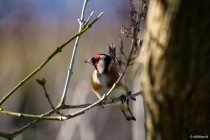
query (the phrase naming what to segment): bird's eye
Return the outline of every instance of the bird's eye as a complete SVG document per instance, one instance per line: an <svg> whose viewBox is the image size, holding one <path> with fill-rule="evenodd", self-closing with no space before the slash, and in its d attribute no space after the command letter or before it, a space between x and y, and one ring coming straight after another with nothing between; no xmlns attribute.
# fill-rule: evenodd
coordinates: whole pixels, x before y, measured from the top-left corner
<svg viewBox="0 0 210 140"><path fill-rule="evenodd" d="M93 58L95 59L92 59L93 64L97 63L99 60L98 58Z"/></svg>
<svg viewBox="0 0 210 140"><path fill-rule="evenodd" d="M93 60L96 62L98 62L100 60L97 58Z"/></svg>

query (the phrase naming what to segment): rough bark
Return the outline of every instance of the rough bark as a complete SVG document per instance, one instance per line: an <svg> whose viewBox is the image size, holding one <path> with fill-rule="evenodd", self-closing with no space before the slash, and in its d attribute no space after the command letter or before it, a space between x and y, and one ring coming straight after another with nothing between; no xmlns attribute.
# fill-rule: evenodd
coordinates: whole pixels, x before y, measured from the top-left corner
<svg viewBox="0 0 210 140"><path fill-rule="evenodd" d="M150 0L147 19L146 32L143 46L144 50L145 66L142 82L144 94L145 116L146 138L147 140L160 139L166 140L189 139L195 136L206 136L210 137L210 115L209 111L210 103L210 27L210 12L209 8L210 2L209 0L198 1L188 0Z"/></svg>

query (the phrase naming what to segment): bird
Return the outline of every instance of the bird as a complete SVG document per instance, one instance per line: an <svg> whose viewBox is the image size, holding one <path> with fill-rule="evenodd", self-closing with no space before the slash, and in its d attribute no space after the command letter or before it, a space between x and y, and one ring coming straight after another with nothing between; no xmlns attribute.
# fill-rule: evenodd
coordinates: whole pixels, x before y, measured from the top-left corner
<svg viewBox="0 0 210 140"><path fill-rule="evenodd" d="M95 54L92 58L85 60L84 63L89 63L93 65L95 69L92 74L91 76L91 80L92 90L97 96L99 99L103 97L103 95L107 93L112 87L115 82L117 81L120 76L120 75L116 66L111 63L112 60L110 56L106 54ZM125 117L128 121L133 120L135 121L136 120L129 108L129 100L125 100L125 96L131 93L128 88L127 84L124 78L120 78L122 79L117 83L115 87L109 95L108 98L112 100L118 98L122 98L122 102L115 103L114 105L116 105L120 108L123 113Z"/></svg>

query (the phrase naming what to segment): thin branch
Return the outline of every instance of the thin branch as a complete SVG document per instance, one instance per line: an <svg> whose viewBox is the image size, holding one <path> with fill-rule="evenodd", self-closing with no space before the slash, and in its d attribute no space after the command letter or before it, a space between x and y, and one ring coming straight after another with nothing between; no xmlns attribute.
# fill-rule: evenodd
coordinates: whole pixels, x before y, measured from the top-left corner
<svg viewBox="0 0 210 140"><path fill-rule="evenodd" d="M136 56L130 59L130 61L132 61L136 59L138 57Z"/></svg>
<svg viewBox="0 0 210 140"><path fill-rule="evenodd" d="M39 122L43 120L41 119L37 119L33 121L28 123L28 124L19 129L14 131L15 132L9 133L5 133L1 132L0 135L1 136L12 140L13 138L20 134L28 128L33 127ZM40 116L49 116L53 114L54 112L55 114L55 110L51 110L47 112ZM4 136L7 136L8 134L9 138ZM2 109L3 108L0 108L0 112Z"/></svg>
<svg viewBox="0 0 210 140"><path fill-rule="evenodd" d="M14 112L9 111L2 108L0 108L0 112L6 115L10 115L12 116L28 118L42 120L57 120L61 121L70 119L85 113L88 110L96 106L100 106L100 102L101 104L103 101L103 105L110 105L114 103L121 102L121 98L120 97L112 100L105 100L106 98L109 94L109 91L104 97L99 100L95 102L90 104L90 103L78 105L63 105L59 106L54 109L53 109L47 113L40 115L29 114ZM49 116L52 114L56 112L56 110L67 109L72 109L79 108L85 108L81 110L74 113L70 114L63 116L65 115L53 116ZM125 95L125 99L132 99L137 96L138 96L143 93L142 92L138 92L134 94L128 94L126 97ZM111 90L110 91L111 93Z"/></svg>
<svg viewBox="0 0 210 140"><path fill-rule="evenodd" d="M109 105L117 102L121 102L121 98L117 98L113 100L106 100L109 95L115 87L117 85L115 84L114 84L107 94L104 94L103 97L94 103L92 104L83 104L82 107L86 106L85 108L81 110L71 114L67 115L64 115L68 118L67 119L79 116L79 115L83 114L87 111L96 106L100 106L101 102L102 103L105 105ZM126 99L132 99L137 96L140 96L138 95L142 94L142 92L138 92L138 93L132 95L128 95L127 94ZM115 83L118 83L119 82L118 79ZM120 76L119 79L121 79Z"/></svg>
<svg viewBox="0 0 210 140"><path fill-rule="evenodd" d="M80 38L80 36L77 36L74 47L71 59L70 64L68 71L66 80L62 96L60 103L60 104L64 104L66 99L67 94L70 82L73 71L73 68L76 55L79 42ZM90 15L87 21L86 22L85 24L84 21L84 16L86 8L86 6L88 2L88 0L84 0L83 6L80 19L79 20L79 33L82 30L84 23L85 25L88 24L89 21L92 16L93 12Z"/></svg>
<svg viewBox="0 0 210 140"><path fill-rule="evenodd" d="M74 109L87 107L93 104L94 103L86 103L88 104L74 105L66 105L61 108L64 109L71 109L69 108ZM117 97L119 98L116 98L112 100L104 100L103 103L104 106L111 105L114 103L121 102L121 100L122 102L121 97ZM141 95L144 93L141 91L139 92L138 92L134 94L129 94L126 96L125 97L126 100L130 99L135 100L134 98L137 96ZM100 106L100 102L99 104L96 104L92 107L96 106Z"/></svg>
<svg viewBox="0 0 210 140"><path fill-rule="evenodd" d="M40 119L37 119L33 121L28 123L28 124L19 129L14 131L15 132L10 133L11 137L11 139L12 139L18 135L20 134L27 129L31 127L33 127L38 123L43 120ZM53 114L54 112L55 114L55 110L51 110L47 112L42 115L43 116L49 116Z"/></svg>
<svg viewBox="0 0 210 140"><path fill-rule="evenodd" d="M54 120L55 117L49 117L42 115L28 114L16 112L12 112L4 109L2 108L0 108L1 113L6 114L4 115L9 115L19 117L30 118L34 119L49 120ZM52 110L55 111L55 109ZM58 116L61 117L63 116Z"/></svg>
<svg viewBox="0 0 210 140"><path fill-rule="evenodd" d="M51 109L55 110L55 111L57 114L62 116L63 114L60 113L54 106L52 102L48 93L45 85L46 85L46 80L43 78L42 80L38 79L37 80L37 81L43 88L45 95L45 96L47 99L50 105Z"/></svg>
<svg viewBox="0 0 210 140"><path fill-rule="evenodd" d="M0 132L0 136L1 136L10 140L12 140L12 135L8 133Z"/></svg>
<svg viewBox="0 0 210 140"><path fill-rule="evenodd" d="M90 20L92 17L94 13L94 11L92 11L90 15L87 19L86 21L83 25L83 27L87 26L88 25Z"/></svg>
<svg viewBox="0 0 210 140"><path fill-rule="evenodd" d="M125 54L123 50L124 46L123 48L123 41L121 36L119 37L120 39L120 55L121 53L127 62L128 59Z"/></svg>
<svg viewBox="0 0 210 140"><path fill-rule="evenodd" d="M69 108L74 109L87 107L93 104L91 103L85 103L87 104L75 105L66 105L61 109L71 109ZM117 98L116 98L112 100L104 100L103 103L104 106L112 105L114 103L120 102L121 101L121 97ZM143 94L143 92L141 91L139 92L138 92L134 94L130 94L126 96L125 97L126 100L131 99L135 97ZM96 104L95 106L100 106L100 104Z"/></svg>

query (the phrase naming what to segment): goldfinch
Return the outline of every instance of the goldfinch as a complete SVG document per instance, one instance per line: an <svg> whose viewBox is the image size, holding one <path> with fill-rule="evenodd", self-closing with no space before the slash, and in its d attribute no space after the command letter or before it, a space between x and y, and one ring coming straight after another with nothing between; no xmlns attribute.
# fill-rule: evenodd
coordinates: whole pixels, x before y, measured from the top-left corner
<svg viewBox="0 0 210 140"><path fill-rule="evenodd" d="M120 76L115 66L111 64L111 58L109 55L103 54L96 54L91 58L85 61L85 63L89 63L93 65L95 69L92 74L91 79L92 89L99 99L110 90L110 89ZM130 93L127 85L124 79L122 77L121 79L116 85L116 86L109 95L108 99L113 99L121 97L124 97ZM124 101L126 102L119 102L115 104L122 110L122 111L128 121L131 120L136 120L129 108L129 100Z"/></svg>

